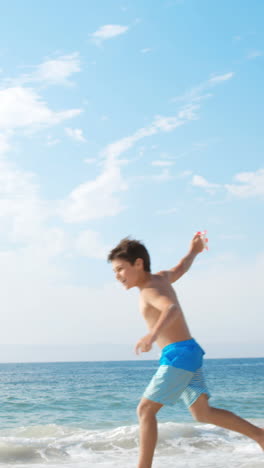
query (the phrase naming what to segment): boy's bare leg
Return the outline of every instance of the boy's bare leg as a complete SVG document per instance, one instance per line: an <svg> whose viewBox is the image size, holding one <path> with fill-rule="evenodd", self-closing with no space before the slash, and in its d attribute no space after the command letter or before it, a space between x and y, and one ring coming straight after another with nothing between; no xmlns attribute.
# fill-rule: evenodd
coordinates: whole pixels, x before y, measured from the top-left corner
<svg viewBox="0 0 264 468"><path fill-rule="evenodd" d="M139 421L140 431L140 450L138 468L151 468L155 448L157 441L157 434L158 436L156 414L163 405L144 398L143 397L137 409Z"/></svg>
<svg viewBox="0 0 264 468"><path fill-rule="evenodd" d="M262 448L264 451L264 430L252 424L229 411L212 407L208 403L208 399L206 395L202 394L197 400L190 408L190 410L194 418L201 422L205 422L207 423L216 425L227 429L238 432L256 441Z"/></svg>

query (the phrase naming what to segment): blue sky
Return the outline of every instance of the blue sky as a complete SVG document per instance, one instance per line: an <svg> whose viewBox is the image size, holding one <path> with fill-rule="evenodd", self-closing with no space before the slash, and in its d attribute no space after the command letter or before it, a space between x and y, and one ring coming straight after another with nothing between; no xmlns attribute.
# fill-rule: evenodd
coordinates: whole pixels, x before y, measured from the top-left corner
<svg viewBox="0 0 264 468"><path fill-rule="evenodd" d="M136 290L127 294L114 281L111 268L106 262L107 253L123 236L130 235L144 241L150 252L154 271L173 266L186 252L193 232L208 229L210 250L200 256L190 273L175 286L185 310L192 332L208 349L208 357L263 355L263 294L262 281L264 261L263 242L263 206L264 192L263 125L264 37L262 23L264 7L259 1L218 2L186 0L132 1L65 2L59 0L41 5L33 1L4 3L0 20L0 218L0 242L3 324L0 334L1 345L47 346L48 359L55 359L54 346L100 345L100 350L105 349L105 358L116 358L115 350L110 356L106 346L126 345L129 358L131 346L146 330L138 313ZM89 359L82 347L80 358Z"/></svg>

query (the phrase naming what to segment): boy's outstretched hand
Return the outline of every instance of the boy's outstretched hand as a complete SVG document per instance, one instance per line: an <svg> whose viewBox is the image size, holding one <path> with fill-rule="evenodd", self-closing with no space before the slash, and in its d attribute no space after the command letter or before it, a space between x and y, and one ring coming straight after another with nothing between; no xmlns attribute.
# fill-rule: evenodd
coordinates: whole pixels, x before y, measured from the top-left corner
<svg viewBox="0 0 264 468"><path fill-rule="evenodd" d="M197 254L203 251L205 247L205 241L201 232L197 232L194 236L191 242L190 247L190 251L195 254ZM207 240L206 241L207 243Z"/></svg>

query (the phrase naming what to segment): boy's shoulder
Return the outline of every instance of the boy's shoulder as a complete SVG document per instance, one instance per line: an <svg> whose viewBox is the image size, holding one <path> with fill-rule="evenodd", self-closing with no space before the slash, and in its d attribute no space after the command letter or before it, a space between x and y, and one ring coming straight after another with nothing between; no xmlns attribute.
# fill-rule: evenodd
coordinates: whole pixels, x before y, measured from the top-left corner
<svg viewBox="0 0 264 468"><path fill-rule="evenodd" d="M153 286L156 284L162 283L167 280L168 282L169 280L169 272L164 270L165 271L160 271L155 273L151 275L149 282L149 286L150 285L152 284Z"/></svg>
<svg viewBox="0 0 264 468"><path fill-rule="evenodd" d="M155 275L166 279L169 279L169 272L165 270L161 270L163 271L158 271L160 272L155 273Z"/></svg>
<svg viewBox="0 0 264 468"><path fill-rule="evenodd" d="M156 273L155 274L156 282L159 284L171 284L171 272L167 270L163 270Z"/></svg>
<svg viewBox="0 0 264 468"><path fill-rule="evenodd" d="M144 295L151 291L155 291L153 290L159 291L168 285L170 285L169 276L167 271L161 271L154 274L152 274L149 280L145 285L142 291Z"/></svg>
<svg viewBox="0 0 264 468"><path fill-rule="evenodd" d="M171 297L172 293L175 294L175 293L169 280L168 273L169 272L163 271L156 273L151 275L149 280L140 291L141 301L146 304L150 302L155 298L157 299L162 296Z"/></svg>

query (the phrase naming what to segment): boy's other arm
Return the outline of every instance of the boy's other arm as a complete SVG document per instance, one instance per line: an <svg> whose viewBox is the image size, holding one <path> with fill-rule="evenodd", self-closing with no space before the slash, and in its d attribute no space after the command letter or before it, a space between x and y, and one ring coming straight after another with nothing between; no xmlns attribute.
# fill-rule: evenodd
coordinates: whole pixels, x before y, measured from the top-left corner
<svg viewBox="0 0 264 468"><path fill-rule="evenodd" d="M158 291L153 288L149 288L146 295L145 299L147 299L148 304L160 311L160 315L157 321L150 331L147 335L140 339L136 345L135 350L137 354L141 351L144 352L148 352L152 347L152 345L156 340L164 328L168 327L172 323L176 320L180 312L180 308L177 299L176 301L165 295L161 295Z"/></svg>
<svg viewBox="0 0 264 468"><path fill-rule="evenodd" d="M170 283L172 283L179 279L180 277L188 271L192 264L198 253L202 252L204 248L204 244L200 234L195 234L192 240L190 245L190 249L187 255L183 257L177 265L169 270L159 273L166 276Z"/></svg>

